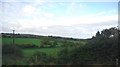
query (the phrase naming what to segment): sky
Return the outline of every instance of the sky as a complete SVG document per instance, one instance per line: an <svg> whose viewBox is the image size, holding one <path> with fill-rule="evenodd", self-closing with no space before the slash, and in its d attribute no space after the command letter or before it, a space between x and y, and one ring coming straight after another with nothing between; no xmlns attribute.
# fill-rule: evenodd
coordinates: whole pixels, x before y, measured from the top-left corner
<svg viewBox="0 0 120 67"><path fill-rule="evenodd" d="M0 21L1 19L0 25L1 27L0 32L8 33L12 33L12 30L14 30L17 32L15 33L32 34L50 36L60 36L65 37L80 38L87 39L85 38L90 38L95 35L97 31L101 31L104 29L118 26L118 0L103 0L99 1L91 0L85 1L81 0L73 0L75 1L69 0L54 0L56 1L50 0L10 0L5 0L0 2L1 7L0 8Z"/></svg>

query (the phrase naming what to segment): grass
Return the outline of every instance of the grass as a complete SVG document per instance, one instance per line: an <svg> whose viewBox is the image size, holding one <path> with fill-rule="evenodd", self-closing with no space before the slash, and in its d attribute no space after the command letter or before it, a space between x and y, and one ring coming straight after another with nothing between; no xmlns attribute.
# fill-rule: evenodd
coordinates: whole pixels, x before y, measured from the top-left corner
<svg viewBox="0 0 120 67"><path fill-rule="evenodd" d="M23 49L24 54L22 54L26 57L28 57L32 56L35 51L45 52L47 54L52 56L57 57L57 53L64 47L54 47L52 48L31 48ZM43 39L31 38L15 38L15 44L21 45L24 44L33 44L37 46L39 46L41 44L41 40ZM4 38L0 38L0 41L2 39L2 44L13 44L13 39L11 38L4 37ZM83 45L87 42L83 41L75 41L69 40L72 42L77 43L81 43L78 45ZM60 45L65 44L61 41L56 42ZM74 44L77 45L79 44Z"/></svg>
<svg viewBox="0 0 120 67"><path fill-rule="evenodd" d="M58 57L58 53L65 47L52 47L50 48L28 48L22 49L23 53L24 58L22 59L20 60L12 60L11 57L9 61L6 57L7 61L5 62L9 62L11 65L11 63L20 64L26 64L24 63L26 59L23 59L25 58L33 57L31 56L37 51L43 52L50 56L55 57L53 58L57 58ZM21 45L25 44L23 45L28 44L32 44L33 46L33 44L37 46L40 46L42 39L41 37L41 39L33 38L15 38L15 44L20 45ZM66 41L69 43L65 43L65 42L61 40L57 40L49 39L52 41L56 41L57 43L57 45L65 45L63 44L67 45L72 44L76 46L79 45L77 46L81 45L85 45L86 41L78 41L70 40ZM9 38L5 37L4 38L0 38L0 42L2 42L2 44L13 44L13 38ZM72 50L71 46L69 49L70 50ZM79 44L74 44L74 43L78 43Z"/></svg>
<svg viewBox="0 0 120 67"><path fill-rule="evenodd" d="M25 44L33 44L39 46L41 44L41 40L40 39L32 38L15 38L15 44L20 44L18 45L22 44L20 45ZM2 44L13 44L13 39L11 38L2 38Z"/></svg>
<svg viewBox="0 0 120 67"><path fill-rule="evenodd" d="M62 50L62 47L56 47L52 48L35 48L27 49L23 49L23 53L25 54L22 54L26 57L31 57L34 53L34 52L38 51L46 53L48 55L55 57L57 57L57 53L61 50Z"/></svg>

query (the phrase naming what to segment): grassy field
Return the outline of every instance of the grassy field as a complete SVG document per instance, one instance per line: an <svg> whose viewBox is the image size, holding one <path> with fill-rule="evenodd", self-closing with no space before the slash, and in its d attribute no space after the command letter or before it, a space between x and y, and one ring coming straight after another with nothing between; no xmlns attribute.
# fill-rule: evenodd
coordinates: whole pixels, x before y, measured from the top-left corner
<svg viewBox="0 0 120 67"><path fill-rule="evenodd" d="M61 50L62 50L63 47L53 47L51 48L29 48L23 49L23 53L25 54L22 54L26 57L31 57L32 56L34 52L38 51L43 52L51 56L56 57L57 57L57 53ZM15 44L21 45L24 44L33 44L37 46L39 46L41 44L41 40L43 39L31 38L15 38ZM13 39L12 38L0 38L1 39L2 39L2 44L13 44ZM80 46L81 44L81 46L85 44L87 42L83 41L75 41L71 40L67 42L69 42L79 43ZM59 40L58 42L57 40L58 45L60 45L64 44L64 42ZM72 44L70 43L66 45ZM77 45L79 44L75 44L73 45Z"/></svg>
<svg viewBox="0 0 120 67"><path fill-rule="evenodd" d="M41 40L43 39L31 38L15 38L15 44L20 44L18 45L27 44L32 44L38 46L41 44ZM13 44L13 38L9 38L5 37L4 38L0 38L1 41L2 39L2 44ZM79 43L84 44L87 42L83 41L77 41L69 40L69 42ZM63 44L62 41L57 41L58 44Z"/></svg>
<svg viewBox="0 0 120 67"><path fill-rule="evenodd" d="M32 38L15 38L15 44L20 44L18 45L23 44L33 44L39 46L41 42L41 40L40 39ZM12 44L13 43L13 39L11 38L2 38L2 44Z"/></svg>
<svg viewBox="0 0 120 67"><path fill-rule="evenodd" d="M32 58L34 53L40 51L38 52L42 52L46 54L47 54L48 58L50 56L57 59L58 57L59 59L58 53L63 49L67 47L67 49L71 51L72 50L78 48L76 47L84 46L86 42L87 41L75 40L63 40L59 39L55 40L54 39L50 39L50 43L51 41L53 45L54 42L55 44L55 46L51 47L39 47L35 48L37 47L27 48L21 48L23 52L22 56L23 55L22 59L19 59L19 61L17 60L15 60L9 57L5 57L4 60L5 60L4 63L13 64L27 64L29 58L30 60L31 56ZM34 38L15 38L15 44L23 46L21 45L28 45L29 44L39 46L41 45L44 39L40 38L42 39ZM13 38L9 38L5 37L4 38L0 38L1 41L2 39L2 45L7 44L11 44L12 47L13 42ZM55 41L56 42L58 43L56 45ZM31 60L30 62L32 62Z"/></svg>
<svg viewBox="0 0 120 67"><path fill-rule="evenodd" d="M57 53L61 50L62 50L62 47L55 47L53 48L39 48L27 49L23 49L23 53L25 54L22 54L26 57L30 57L37 51L43 52L47 54L48 55L55 57L57 57Z"/></svg>

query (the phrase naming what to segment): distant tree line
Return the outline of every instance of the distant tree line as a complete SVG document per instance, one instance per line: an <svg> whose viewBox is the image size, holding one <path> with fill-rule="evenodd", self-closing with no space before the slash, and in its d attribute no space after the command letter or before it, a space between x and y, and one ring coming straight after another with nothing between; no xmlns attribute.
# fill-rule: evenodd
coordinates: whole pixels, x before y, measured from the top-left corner
<svg viewBox="0 0 120 67"><path fill-rule="evenodd" d="M47 37L51 39L55 39L68 40L82 40L84 39L71 38L66 37L54 36L45 36L39 35L27 34L21 34L17 33L19 34L14 34L14 35L16 38L24 38L22 37L27 38L42 38ZM13 34L11 33L1 33L2 35L2 37L11 37L12 39L13 35Z"/></svg>
<svg viewBox="0 0 120 67"><path fill-rule="evenodd" d="M29 34L14 34L14 37L19 38L24 38L22 37L27 38L38 38L43 36ZM13 34L11 33L2 33L2 37L8 37L12 38L13 36Z"/></svg>

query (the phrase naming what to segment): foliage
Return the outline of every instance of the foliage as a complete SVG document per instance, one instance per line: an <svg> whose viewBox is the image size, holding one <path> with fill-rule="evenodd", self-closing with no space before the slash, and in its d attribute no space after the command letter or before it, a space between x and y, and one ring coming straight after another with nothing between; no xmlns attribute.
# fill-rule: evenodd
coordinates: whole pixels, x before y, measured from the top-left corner
<svg viewBox="0 0 120 67"><path fill-rule="evenodd" d="M12 45L10 44L11 45L7 44L3 44L5 45L2 45L2 54L5 55L20 56L22 55L22 52L20 48L15 45L10 46Z"/></svg>
<svg viewBox="0 0 120 67"><path fill-rule="evenodd" d="M93 40L87 41L89 42L85 45L79 47L71 51L70 52L67 48L63 50L59 53L59 60L61 61L58 61L58 64L80 64L84 65L89 64L109 64L113 65L111 64L116 64L116 58L118 58L118 34L117 36L118 30L115 28L109 28L111 29L106 29L100 32L97 32L95 37L93 38L91 39Z"/></svg>
<svg viewBox="0 0 120 67"><path fill-rule="evenodd" d="M21 37L23 38L15 38L15 44L20 45L29 44L33 44L31 45L35 44L33 45L39 46L41 43L41 39L33 38L27 38ZM5 44L13 44L13 40L12 39L14 38L3 37L2 39L2 43Z"/></svg>
<svg viewBox="0 0 120 67"><path fill-rule="evenodd" d="M100 36L100 32L99 31L96 33L96 37L99 37Z"/></svg>
<svg viewBox="0 0 120 67"><path fill-rule="evenodd" d="M70 61L70 53L67 47L66 47L58 53L58 57L59 55L58 60L58 64L68 64L69 62L67 61Z"/></svg>
<svg viewBox="0 0 120 67"><path fill-rule="evenodd" d="M52 56L53 57L57 57L57 53L63 49L62 47L55 47L51 48L35 48L23 49L24 56L26 57L30 57L37 51L43 52L47 54L48 55Z"/></svg>
<svg viewBox="0 0 120 67"><path fill-rule="evenodd" d="M46 54L42 52L36 51L30 59L29 57L28 63L33 64L31 65L35 65L39 64L40 65L44 64L48 64L51 63L49 62L54 63L54 58L53 58L50 56L49 56Z"/></svg>
<svg viewBox="0 0 120 67"><path fill-rule="evenodd" d="M40 47L51 47L52 45L52 44L49 38L47 36L42 39Z"/></svg>
<svg viewBox="0 0 120 67"><path fill-rule="evenodd" d="M7 44L3 44L5 45L2 45L2 60L3 62L1 63L6 64L13 64L15 60L16 61L18 59L22 58L23 56L22 50L15 45L10 46L12 45L10 44L11 45Z"/></svg>
<svg viewBox="0 0 120 67"><path fill-rule="evenodd" d="M7 63L10 64L14 62L16 64L23 64L22 61L26 63L25 64L35 65L42 64L40 65L49 64L61 64L74 65L78 64L82 65L91 64L106 64L104 65L111 64L116 64L116 59L119 58L118 53L118 45L120 42L117 40L120 39L120 36L117 36L120 35L120 30L119 30L116 28L111 28L109 29L104 29L104 30L100 32L98 31L94 37L90 39L83 41L85 40L79 41L75 41L64 39L64 38L60 40L55 40L51 38L51 39L47 37L43 38L44 39L39 42L41 43L40 46L42 43L43 48L44 46L49 46L52 48L44 48L27 49L23 49L24 55L26 54L26 56L22 57L22 60L18 62L19 61L14 61L19 59L18 58L18 56L19 58L22 54L21 50L17 47L14 44L13 46L9 45L3 45L3 55L4 60L3 60L7 65ZM25 46L29 47L33 45L34 44L28 44ZM58 46L60 47L55 47L54 49L54 46ZM6 61L8 59L11 61ZM14 59L14 60L12 60L10 59ZM17 59L16 59L13 58L17 58ZM118 33L119 31L119 34Z"/></svg>
<svg viewBox="0 0 120 67"><path fill-rule="evenodd" d="M24 48L37 48L39 47L33 44L20 44L22 45L17 45L18 47L26 49Z"/></svg>
<svg viewBox="0 0 120 67"><path fill-rule="evenodd" d="M46 45L50 45L51 43L50 44L50 40L46 35L46 38L45 36L41 42L42 44Z"/></svg>

